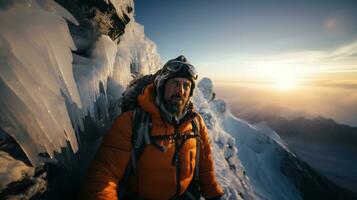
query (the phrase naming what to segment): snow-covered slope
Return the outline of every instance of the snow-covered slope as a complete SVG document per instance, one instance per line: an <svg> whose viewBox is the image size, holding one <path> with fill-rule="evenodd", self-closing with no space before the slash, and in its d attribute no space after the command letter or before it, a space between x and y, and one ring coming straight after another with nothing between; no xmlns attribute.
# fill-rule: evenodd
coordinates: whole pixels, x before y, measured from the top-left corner
<svg viewBox="0 0 357 200"><path fill-rule="evenodd" d="M271 137L273 132L268 131L264 128L257 126L253 126L235 117L231 114L227 113L222 120L224 129L231 134L236 139L239 150L238 156L247 170L247 174L254 186L256 192L265 199L302 199L298 191L290 180L280 170L280 164L287 148L279 144L283 143L277 138Z"/></svg>
<svg viewBox="0 0 357 200"><path fill-rule="evenodd" d="M236 141L232 136L223 130L221 121L219 119L221 116L228 112L225 102L221 100L212 100L212 81L207 78L203 78L198 84L199 90L195 90L193 98L194 104L196 108L203 118L209 131L210 136L212 143L215 162L215 168L218 180L223 187L225 192L224 199L259 199L256 195L248 177L245 169L241 162L238 158L237 153L238 151Z"/></svg>

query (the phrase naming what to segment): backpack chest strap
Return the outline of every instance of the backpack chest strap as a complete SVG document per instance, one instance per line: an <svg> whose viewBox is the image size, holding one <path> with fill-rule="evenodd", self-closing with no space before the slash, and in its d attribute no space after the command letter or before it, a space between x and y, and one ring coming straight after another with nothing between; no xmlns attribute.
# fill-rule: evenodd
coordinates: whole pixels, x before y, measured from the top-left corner
<svg viewBox="0 0 357 200"><path fill-rule="evenodd" d="M190 133L186 133L177 135L171 134L173 135L162 135L150 136L150 141L167 140L167 141L174 140L186 140L192 138L194 138L199 137L192 132L188 132Z"/></svg>

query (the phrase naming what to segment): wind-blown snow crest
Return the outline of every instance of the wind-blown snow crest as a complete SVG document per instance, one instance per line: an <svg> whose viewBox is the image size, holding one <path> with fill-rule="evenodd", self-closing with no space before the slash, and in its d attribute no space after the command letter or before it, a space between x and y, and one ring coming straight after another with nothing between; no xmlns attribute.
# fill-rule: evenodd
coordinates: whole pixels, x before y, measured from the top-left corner
<svg viewBox="0 0 357 200"><path fill-rule="evenodd" d="M224 190L224 199L257 199L248 177L247 176L244 168L237 156L238 151L235 139L228 133L224 131L219 118L228 112L227 107L224 101L212 99L212 87L213 85L211 80L207 78L204 78L197 84L199 89L194 91L193 101L196 108L203 118L208 129L209 134L213 150L212 150L215 163L215 170L217 178Z"/></svg>
<svg viewBox="0 0 357 200"><path fill-rule="evenodd" d="M290 150L287 145L286 142L281 139L281 138L276 132L266 125L267 124L263 122L259 122L261 123L254 124L254 127L258 130L265 134L266 135L271 139L273 140L281 147L292 155L295 156L295 154L291 151Z"/></svg>
<svg viewBox="0 0 357 200"><path fill-rule="evenodd" d="M54 1L50 0L39 1L33 0L21 0L1 4L0 13L0 65L0 91L3 96L0 100L0 128L16 140L26 154L33 166L37 166L49 159L38 154L45 153L54 159L54 152L58 152L69 143L74 153L78 150L78 130L83 128L83 116L89 115L96 119L95 103L99 104L99 109L103 116L107 116L109 103L108 96L114 101L120 96L120 91L114 89L120 87L124 88L130 79L131 68L136 65L140 72L151 72L159 66L160 59L156 52L156 45L145 36L143 27L135 22L133 11L129 13L128 6L133 7L132 1L111 1L120 16L128 15L130 21L124 34L120 39L119 45L107 36L100 37L89 57L84 57L71 53L76 50L65 19L77 24L77 20L68 12ZM107 85L113 88L107 95ZM73 124L77 131L72 128Z"/></svg>

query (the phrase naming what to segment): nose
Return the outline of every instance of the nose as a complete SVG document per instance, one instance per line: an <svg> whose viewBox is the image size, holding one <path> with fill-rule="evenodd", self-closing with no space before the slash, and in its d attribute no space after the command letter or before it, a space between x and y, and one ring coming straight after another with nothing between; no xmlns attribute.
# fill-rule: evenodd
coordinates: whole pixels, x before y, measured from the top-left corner
<svg viewBox="0 0 357 200"><path fill-rule="evenodd" d="M185 92L184 86L182 82L181 81L178 85L177 83L176 92L179 93L181 95L183 95Z"/></svg>

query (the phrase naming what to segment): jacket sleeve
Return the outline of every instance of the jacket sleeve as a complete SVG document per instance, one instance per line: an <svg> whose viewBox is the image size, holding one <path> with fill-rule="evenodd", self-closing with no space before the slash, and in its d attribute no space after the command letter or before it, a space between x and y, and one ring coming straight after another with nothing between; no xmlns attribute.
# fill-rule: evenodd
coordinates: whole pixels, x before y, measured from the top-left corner
<svg viewBox="0 0 357 200"><path fill-rule="evenodd" d="M218 183L216 179L214 168L214 161L212 156L210 140L208 135L208 131L206 126L201 116L199 117L200 129L200 133L202 142L201 144L199 166L199 181L201 193L206 199L218 197L223 195L224 193L221 187Z"/></svg>
<svg viewBox="0 0 357 200"><path fill-rule="evenodd" d="M117 183L123 176L130 157L131 146L132 112L126 112L117 119L104 137L101 145L94 159L87 170L87 174L80 193L80 198L88 200L92 199L103 200L117 200Z"/></svg>

